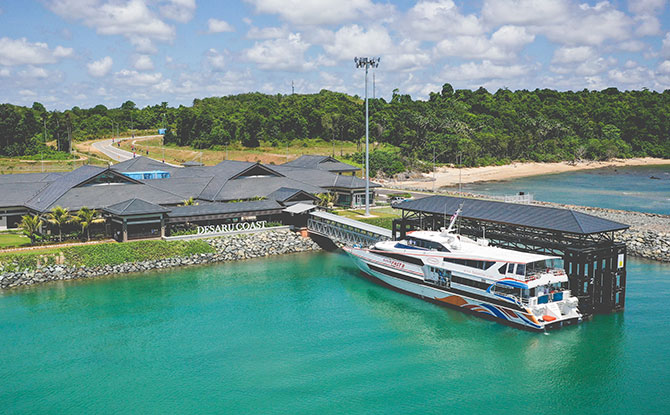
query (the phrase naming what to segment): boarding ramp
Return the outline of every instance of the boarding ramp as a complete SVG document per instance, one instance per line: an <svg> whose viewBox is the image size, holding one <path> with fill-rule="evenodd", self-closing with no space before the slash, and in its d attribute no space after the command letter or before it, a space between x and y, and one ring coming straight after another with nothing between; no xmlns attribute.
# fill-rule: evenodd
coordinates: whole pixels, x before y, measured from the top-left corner
<svg viewBox="0 0 670 415"><path fill-rule="evenodd" d="M309 232L331 239L334 243L350 246L356 245L363 246L369 246L379 241L392 239L392 234L391 230L352 219L321 211L310 212L307 224Z"/></svg>

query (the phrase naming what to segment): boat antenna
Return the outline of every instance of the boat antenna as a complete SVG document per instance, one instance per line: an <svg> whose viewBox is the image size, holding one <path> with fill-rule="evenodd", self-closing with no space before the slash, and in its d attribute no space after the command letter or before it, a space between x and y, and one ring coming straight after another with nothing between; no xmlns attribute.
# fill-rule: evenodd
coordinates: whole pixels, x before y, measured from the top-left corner
<svg viewBox="0 0 670 415"><path fill-rule="evenodd" d="M451 232L456 221L462 211L463 203L461 203L459 207L451 218L449 226L447 229L447 233Z"/></svg>

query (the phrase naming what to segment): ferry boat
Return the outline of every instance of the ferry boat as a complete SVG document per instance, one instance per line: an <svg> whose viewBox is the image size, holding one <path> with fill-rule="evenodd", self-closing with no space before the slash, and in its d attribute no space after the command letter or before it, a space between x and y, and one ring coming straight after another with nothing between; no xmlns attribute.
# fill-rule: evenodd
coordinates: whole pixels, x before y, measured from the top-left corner
<svg viewBox="0 0 670 415"><path fill-rule="evenodd" d="M436 302L456 307L507 324L535 331L542 331L580 322L583 316L578 309L578 299L572 295L568 287L568 277L560 265L562 261L560 257L520 252L491 246L486 239L474 240L451 231L458 212L452 218L448 229L437 231L411 231L403 241L381 241L369 248L356 246L344 248L363 272L396 289Z"/></svg>

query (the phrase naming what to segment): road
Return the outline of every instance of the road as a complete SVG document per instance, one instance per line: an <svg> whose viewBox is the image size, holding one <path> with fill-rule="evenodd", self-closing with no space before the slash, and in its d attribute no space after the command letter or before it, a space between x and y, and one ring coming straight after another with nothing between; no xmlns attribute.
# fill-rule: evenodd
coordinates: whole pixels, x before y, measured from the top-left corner
<svg viewBox="0 0 670 415"><path fill-rule="evenodd" d="M93 143L92 147L106 155L114 160L119 162L127 160L133 158L133 153L113 146L112 139L106 139ZM118 138L113 140L115 142L124 141L133 138Z"/></svg>
<svg viewBox="0 0 670 415"><path fill-rule="evenodd" d="M122 149L115 145L120 141L133 140L132 144L139 140L160 137L160 136L151 135L153 136L126 137L120 138L115 138L113 144L112 139L106 139L92 143L92 147L116 161L121 162L133 158L133 153ZM164 162L164 164L174 167L182 167L174 164ZM154 160L161 162L161 160Z"/></svg>

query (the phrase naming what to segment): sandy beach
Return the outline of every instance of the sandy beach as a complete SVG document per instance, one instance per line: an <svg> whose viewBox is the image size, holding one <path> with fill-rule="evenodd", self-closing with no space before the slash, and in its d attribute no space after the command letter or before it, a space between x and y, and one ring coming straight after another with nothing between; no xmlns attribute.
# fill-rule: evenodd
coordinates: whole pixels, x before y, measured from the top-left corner
<svg viewBox="0 0 670 415"><path fill-rule="evenodd" d="M597 161L546 163L517 163L501 166L492 166L472 168L464 168L440 167L435 170L435 183L433 183L433 173L425 173L421 179L400 181L392 180L380 180L380 184L395 187L405 187L409 189L424 189L429 190L436 188L458 186L460 174L462 183L469 183L510 180L529 176L559 173L608 167L666 165L670 165L670 159L652 158L615 159L607 161Z"/></svg>

